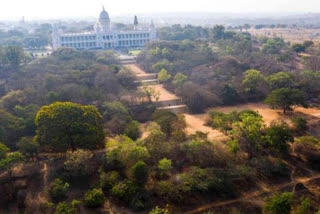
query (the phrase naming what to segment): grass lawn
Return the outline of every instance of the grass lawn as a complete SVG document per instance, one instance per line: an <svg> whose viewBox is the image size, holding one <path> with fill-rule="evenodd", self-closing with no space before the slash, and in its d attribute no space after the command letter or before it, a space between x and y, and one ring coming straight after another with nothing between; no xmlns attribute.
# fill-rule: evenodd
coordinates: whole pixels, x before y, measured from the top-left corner
<svg viewBox="0 0 320 214"><path fill-rule="evenodd" d="M132 50L128 52L130 53L128 54L131 54L133 56L138 56L136 55L140 54L141 50Z"/></svg>

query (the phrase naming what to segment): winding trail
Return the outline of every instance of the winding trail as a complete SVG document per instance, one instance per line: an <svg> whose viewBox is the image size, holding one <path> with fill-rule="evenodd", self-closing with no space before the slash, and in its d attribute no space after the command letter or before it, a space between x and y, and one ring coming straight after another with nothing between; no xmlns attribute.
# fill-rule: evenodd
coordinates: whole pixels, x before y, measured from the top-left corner
<svg viewBox="0 0 320 214"><path fill-rule="evenodd" d="M315 180L320 179L320 173L318 173L310 177L297 178L290 182L284 184L280 184L266 189L253 192L246 195L241 196L240 198L229 200L213 202L205 205L203 205L195 209L190 211L184 212L184 214L198 214L198 213L206 211L213 208L230 205L235 203L242 202L250 202L254 201L257 197L260 197L264 195L264 194L273 193L281 190L291 186L295 186L296 184L301 183L305 185L311 181Z"/></svg>

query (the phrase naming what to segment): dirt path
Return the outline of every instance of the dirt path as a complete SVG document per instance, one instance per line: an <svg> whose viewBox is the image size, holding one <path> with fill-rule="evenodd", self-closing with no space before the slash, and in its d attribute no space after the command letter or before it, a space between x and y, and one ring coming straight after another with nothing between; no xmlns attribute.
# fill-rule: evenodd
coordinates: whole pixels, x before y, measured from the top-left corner
<svg viewBox="0 0 320 214"><path fill-rule="evenodd" d="M187 126L186 130L187 134L193 134L197 131L208 133L208 138L212 140L224 140L228 139L226 135L217 130L214 130L210 127L204 125L206 120L206 114L193 115L189 114L185 114L184 113L187 124Z"/></svg>
<svg viewBox="0 0 320 214"><path fill-rule="evenodd" d="M157 84L159 85L154 85L148 86L154 88L154 90L160 93L159 100L157 101L163 101L179 99L176 95L172 93L165 89L163 85L161 84ZM152 100L155 101L157 100Z"/></svg>
<svg viewBox="0 0 320 214"><path fill-rule="evenodd" d="M184 114L186 119L187 126L186 130L187 134L193 134L197 131L208 133L208 138L212 140L220 140L228 138L224 135L224 134L217 130L213 130L213 129L204 125L206 121L206 114L193 115L189 114ZM167 90L166 90L162 84L158 84L148 86L154 88L156 92L159 92L159 97L158 101L166 101L171 100L180 99L179 97ZM132 70L138 76L143 76L150 75L134 64L128 64L130 65L126 65L126 67ZM144 139L147 135L144 131L143 134ZM144 130L145 126L141 128ZM153 99L153 101L157 101L155 100Z"/></svg>
<svg viewBox="0 0 320 214"><path fill-rule="evenodd" d="M135 64L129 64L124 66L128 68L131 70L135 73L136 76L143 76L150 75L141 69Z"/></svg>
<svg viewBox="0 0 320 214"><path fill-rule="evenodd" d="M221 201L210 203L199 207L193 210L183 213L186 214L195 214L206 211L213 208L230 205L235 203L242 202L250 202L258 197L260 197L264 195L264 194L273 193L277 192L285 188L296 185L296 184L301 183L305 185L310 182L314 180L320 179L320 173L319 173L307 178L297 178L292 181L287 183L274 186L269 188L270 189L265 189L260 191L256 191L248 194L239 198L231 200Z"/></svg>

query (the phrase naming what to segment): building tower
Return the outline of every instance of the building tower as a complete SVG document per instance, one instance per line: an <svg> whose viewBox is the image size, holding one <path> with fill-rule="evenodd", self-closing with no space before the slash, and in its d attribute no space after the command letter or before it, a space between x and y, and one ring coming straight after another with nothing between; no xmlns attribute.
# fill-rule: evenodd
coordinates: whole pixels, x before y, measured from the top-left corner
<svg viewBox="0 0 320 214"><path fill-rule="evenodd" d="M138 20L137 16L134 16L134 28L136 31L138 26L139 22L138 24Z"/></svg>
<svg viewBox="0 0 320 214"><path fill-rule="evenodd" d="M109 15L103 6L103 9L101 13L100 12L99 21L99 26L101 31L108 31L110 28L110 20Z"/></svg>

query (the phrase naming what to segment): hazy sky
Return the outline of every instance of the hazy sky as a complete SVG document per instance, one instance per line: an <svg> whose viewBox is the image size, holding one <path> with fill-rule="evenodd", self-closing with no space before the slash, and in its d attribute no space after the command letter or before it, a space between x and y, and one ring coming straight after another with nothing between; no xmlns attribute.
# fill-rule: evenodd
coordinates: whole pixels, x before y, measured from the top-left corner
<svg viewBox="0 0 320 214"><path fill-rule="evenodd" d="M124 14L162 12L230 12L235 13L258 12L320 12L320 0L0 0L0 19L14 19L24 16L27 18L44 18L86 16L97 16L97 13L101 10L101 6L104 5L111 16L114 15Z"/></svg>

